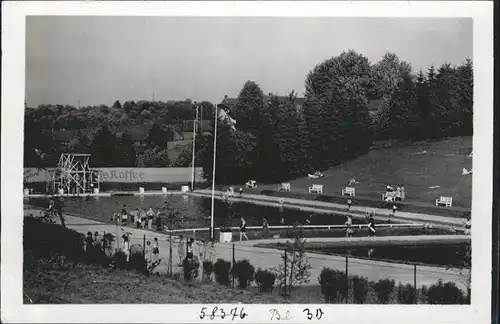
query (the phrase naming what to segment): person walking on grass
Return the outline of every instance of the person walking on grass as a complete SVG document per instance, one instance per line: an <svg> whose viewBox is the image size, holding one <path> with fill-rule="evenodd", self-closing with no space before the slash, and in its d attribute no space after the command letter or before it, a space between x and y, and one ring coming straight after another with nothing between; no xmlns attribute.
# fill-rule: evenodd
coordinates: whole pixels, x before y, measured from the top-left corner
<svg viewBox="0 0 500 324"><path fill-rule="evenodd" d="M244 195L243 194L243 188L241 187L240 186L239 191L240 196Z"/></svg>
<svg viewBox="0 0 500 324"><path fill-rule="evenodd" d="M183 236L181 234L179 237L178 247L179 261L180 261L179 264L182 265L182 263L185 257L186 253L186 248Z"/></svg>
<svg viewBox="0 0 500 324"><path fill-rule="evenodd" d="M155 215L155 214L152 207L150 207L147 212L148 229L151 230L152 230L153 219Z"/></svg>
<svg viewBox="0 0 500 324"><path fill-rule="evenodd" d="M350 199L348 199L347 201L348 209L347 207L348 211L351 211L352 204L352 200Z"/></svg>
<svg viewBox="0 0 500 324"><path fill-rule="evenodd" d="M243 236L247 239L245 240L249 240L246 234L246 222L244 218L242 216L240 219L240 229L239 227L240 235L240 241L242 241L242 238Z"/></svg>

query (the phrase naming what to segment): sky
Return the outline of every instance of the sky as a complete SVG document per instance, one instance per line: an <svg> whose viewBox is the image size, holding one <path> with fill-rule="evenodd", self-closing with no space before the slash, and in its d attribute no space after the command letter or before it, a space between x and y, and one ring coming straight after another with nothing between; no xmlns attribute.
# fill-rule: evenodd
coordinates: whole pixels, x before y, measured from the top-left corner
<svg viewBox="0 0 500 324"><path fill-rule="evenodd" d="M207 100L217 104L225 95L236 97L247 79L257 82L265 93L288 94L292 89L303 95L306 74L324 60L351 49L363 54L373 63L379 61L385 52L393 52L401 59L410 63L414 71L443 63L460 64L467 58L473 58L472 18L363 18L319 17L305 18L271 17L160 17L32 16L26 18L26 99L28 106L34 107L40 104L58 104L78 106L105 104L110 106L116 100L153 100L178 100L191 99L196 101Z"/></svg>

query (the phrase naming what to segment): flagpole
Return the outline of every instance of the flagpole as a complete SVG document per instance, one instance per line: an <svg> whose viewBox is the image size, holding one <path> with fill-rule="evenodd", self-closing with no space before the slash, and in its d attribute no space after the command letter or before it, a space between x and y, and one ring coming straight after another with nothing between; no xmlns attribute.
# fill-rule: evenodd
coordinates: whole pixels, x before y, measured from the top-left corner
<svg viewBox="0 0 500 324"><path fill-rule="evenodd" d="M216 153L217 135L218 113L218 107L219 106L215 105L215 114L214 120L215 118L214 129L214 142L213 147L214 145L213 158L212 183L212 196L211 215L211 219L210 236L212 241L214 241L214 212L215 190L215 183L216 161Z"/></svg>
<svg viewBox="0 0 500 324"><path fill-rule="evenodd" d="M193 141L192 160L192 175L191 190L194 191L195 187L195 155L196 135L196 129L198 117L198 106L196 106L196 115L195 119L193 123Z"/></svg>

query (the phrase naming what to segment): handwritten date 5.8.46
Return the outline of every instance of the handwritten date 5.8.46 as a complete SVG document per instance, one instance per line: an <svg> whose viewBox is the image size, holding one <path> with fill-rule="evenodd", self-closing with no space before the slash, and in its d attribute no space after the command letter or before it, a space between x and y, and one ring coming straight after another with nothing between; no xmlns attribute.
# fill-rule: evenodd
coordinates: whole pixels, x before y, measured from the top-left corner
<svg viewBox="0 0 500 324"><path fill-rule="evenodd" d="M237 318L242 319L247 318L248 314L244 312L244 308L239 309L238 306L228 310L215 306L210 308L206 307L202 307L200 311L199 318L203 320L204 319L214 320L217 319L225 319L234 320Z"/></svg>

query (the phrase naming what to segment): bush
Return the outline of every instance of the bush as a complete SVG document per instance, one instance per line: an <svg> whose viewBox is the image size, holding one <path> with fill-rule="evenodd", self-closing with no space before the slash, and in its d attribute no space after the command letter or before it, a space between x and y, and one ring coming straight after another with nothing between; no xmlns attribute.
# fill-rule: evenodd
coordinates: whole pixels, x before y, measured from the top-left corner
<svg viewBox="0 0 500 324"><path fill-rule="evenodd" d="M398 302L401 304L413 304L416 298L416 293L414 287L410 284L403 285L400 283L397 288L397 294Z"/></svg>
<svg viewBox="0 0 500 324"><path fill-rule="evenodd" d="M213 262L209 260L205 260L203 263L203 277L207 279L210 279L211 277L211 275L214 269L214 264Z"/></svg>
<svg viewBox="0 0 500 324"><path fill-rule="evenodd" d="M149 273L147 261L142 254L135 253L137 254L131 254L128 266L129 269L136 270L141 273L147 274Z"/></svg>
<svg viewBox="0 0 500 324"><path fill-rule="evenodd" d="M112 257L112 261L115 267L118 269L124 270L128 268L127 256L126 255L123 251L116 251Z"/></svg>
<svg viewBox="0 0 500 324"><path fill-rule="evenodd" d="M198 272L200 264L199 263L196 259L191 259L185 258L183 261L183 268L184 280L188 282L192 280L193 279L198 277Z"/></svg>
<svg viewBox="0 0 500 324"><path fill-rule="evenodd" d="M357 276L353 276L351 279L353 295L354 301L357 303L363 304L366 300L369 288L369 283L367 279L363 277Z"/></svg>
<svg viewBox="0 0 500 324"><path fill-rule="evenodd" d="M250 263L248 260L244 259L245 260L241 260L234 263L232 271L233 275L238 279L239 288L242 289L246 289L250 284L254 278L255 269Z"/></svg>
<svg viewBox="0 0 500 324"><path fill-rule="evenodd" d="M375 291L379 302L384 304L389 302L391 295L393 292L395 288L395 284L394 280L386 279L382 279L375 283L374 288Z"/></svg>
<svg viewBox="0 0 500 324"><path fill-rule="evenodd" d="M273 291L274 285L276 278L276 274L271 271L267 270L263 270L259 268L255 273L255 280L257 283L259 288L259 292L262 292L269 293Z"/></svg>
<svg viewBox="0 0 500 324"><path fill-rule="evenodd" d="M438 283L430 286L427 293L428 301L429 304L462 304L465 300L463 292L457 287L455 283L449 282L443 284L442 280L439 280Z"/></svg>
<svg viewBox="0 0 500 324"><path fill-rule="evenodd" d="M32 217L25 217L23 229L23 245L24 249L31 252L35 258L48 257L55 254L63 256L74 262L85 261L85 251L83 247L84 235L70 229L61 226L57 224L44 223L39 219Z"/></svg>
<svg viewBox="0 0 500 324"><path fill-rule="evenodd" d="M319 282L321 286L321 291L324 297L326 302L331 303L343 300L347 295L347 290L348 286L346 280L346 276L344 272L324 267L320 273Z"/></svg>
<svg viewBox="0 0 500 324"><path fill-rule="evenodd" d="M222 259L218 258L214 265L214 273L216 282L222 285L229 285L229 278L231 266L231 263Z"/></svg>

